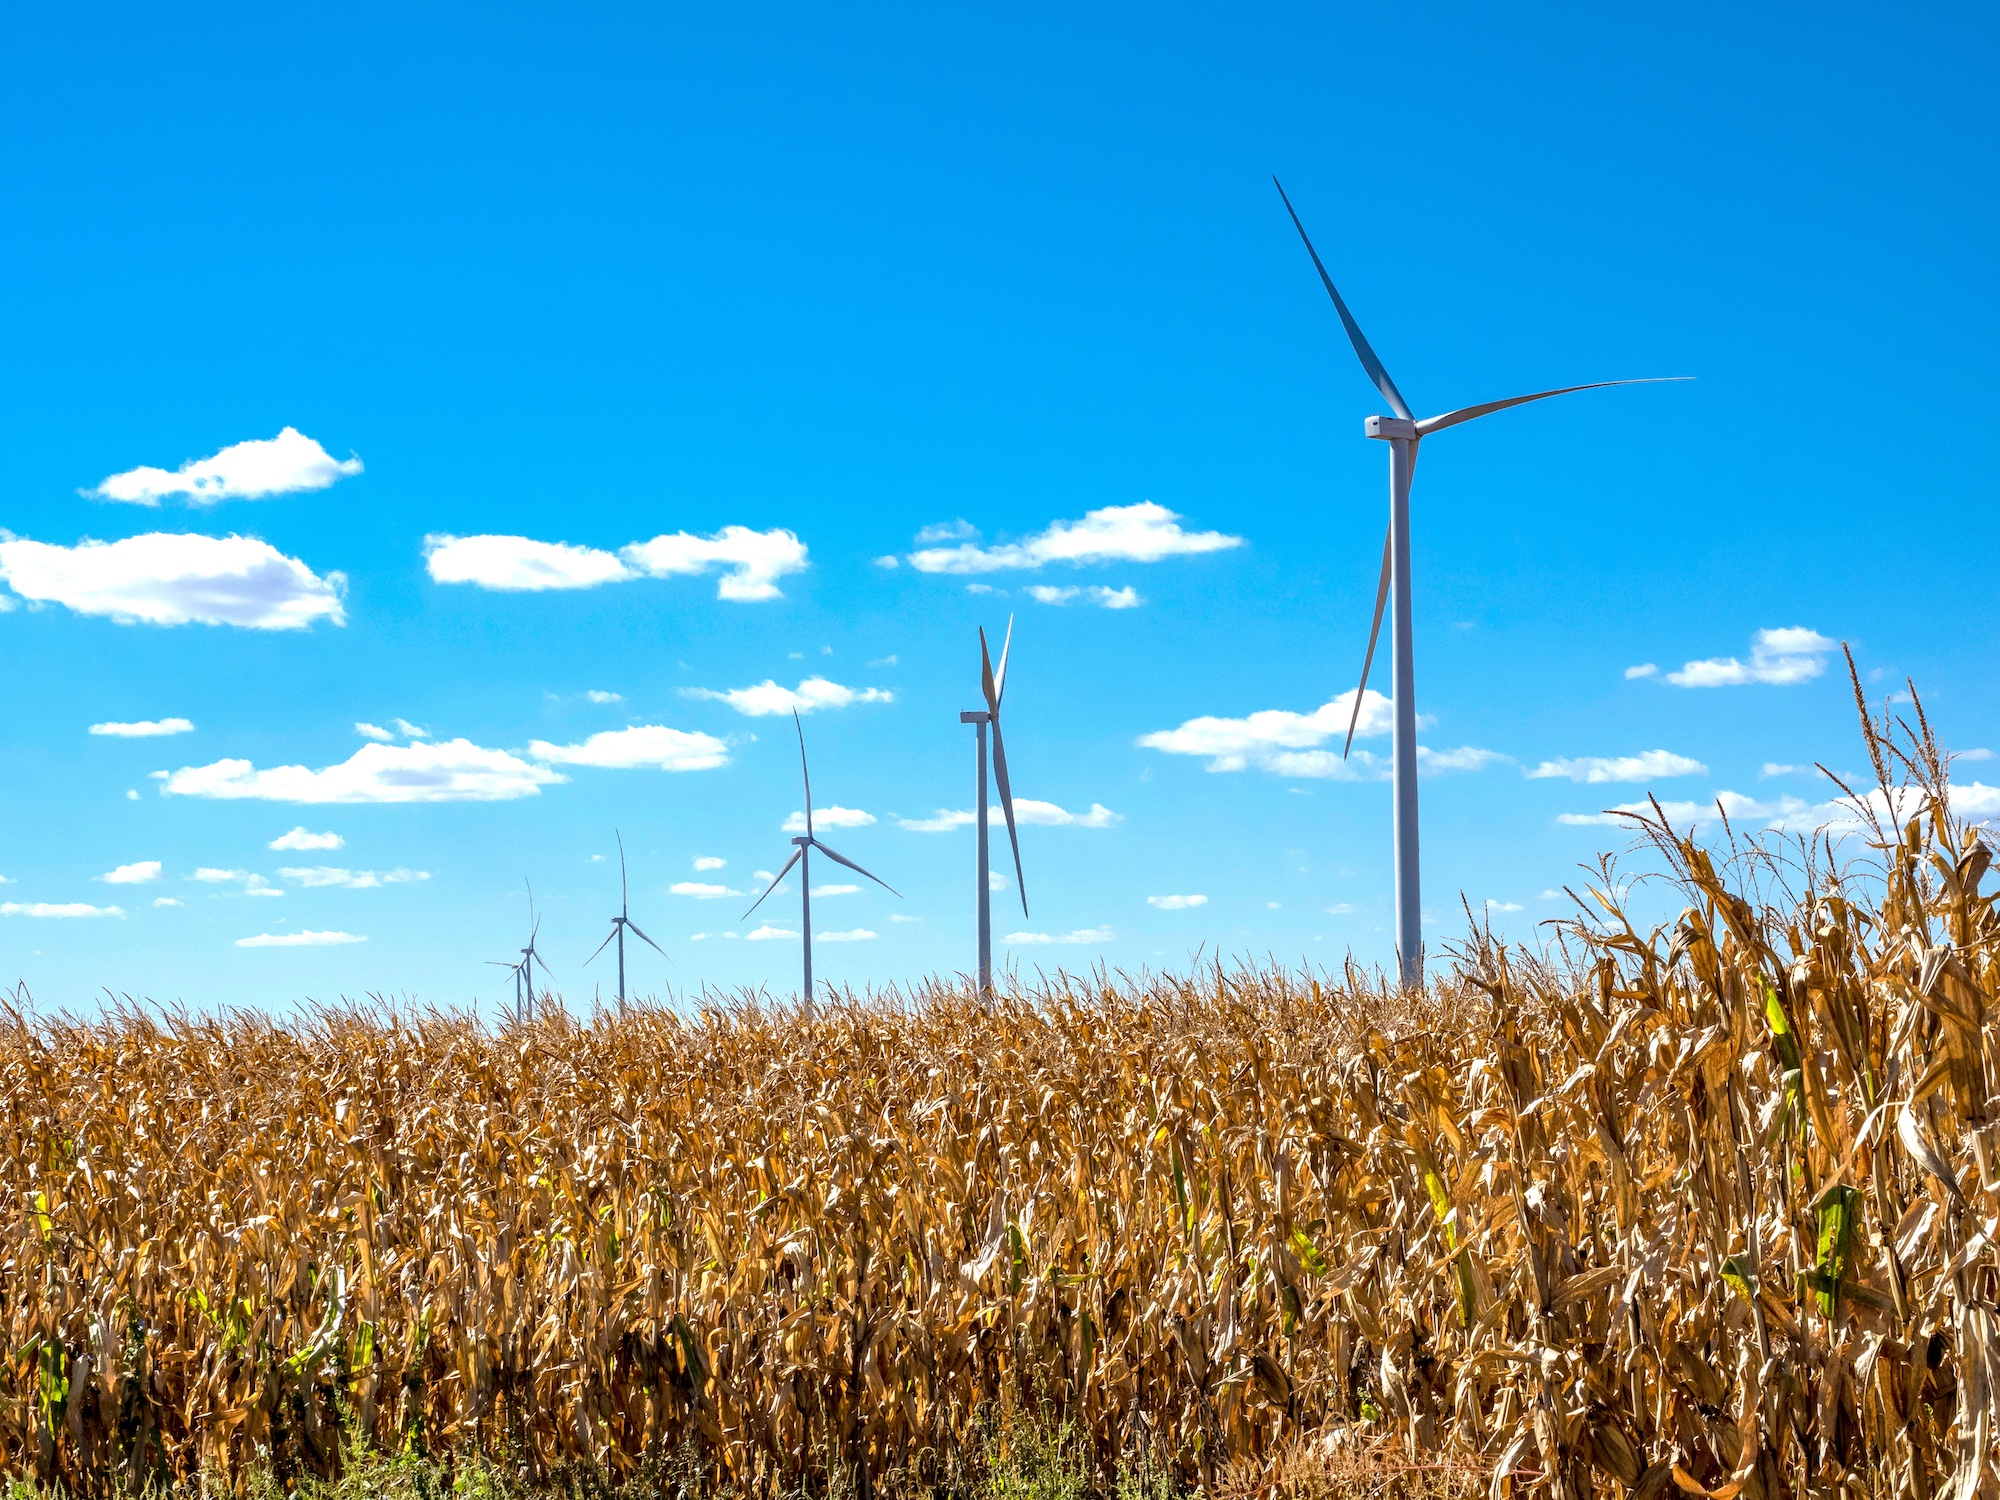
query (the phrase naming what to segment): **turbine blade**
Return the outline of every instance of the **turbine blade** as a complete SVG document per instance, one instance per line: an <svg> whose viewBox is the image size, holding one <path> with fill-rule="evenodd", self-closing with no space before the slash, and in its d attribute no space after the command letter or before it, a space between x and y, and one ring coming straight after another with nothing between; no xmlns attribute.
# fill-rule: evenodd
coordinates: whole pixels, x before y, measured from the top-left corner
<svg viewBox="0 0 2000 1500"><path fill-rule="evenodd" d="M1334 285L1282 186L1274 176L1273 180L1327 290L1353 346L1368 376L1399 417L1413 420L1413 415L1385 368L1375 354Z"/></svg>
<svg viewBox="0 0 2000 1500"><path fill-rule="evenodd" d="M854 862L841 855L815 838L811 845L836 862L859 873L900 898L900 893L876 876Z"/></svg>
<svg viewBox="0 0 2000 1500"><path fill-rule="evenodd" d="M614 830L618 843L620 855L621 879L621 914L629 911L629 900L626 873L626 864L625 855L622 845L622 833Z"/></svg>
<svg viewBox="0 0 2000 1500"><path fill-rule="evenodd" d="M1392 577L1392 534L1386 534L1377 596L1369 640L1342 756L1343 760L1347 758L1356 729L1388 596Z"/></svg>
<svg viewBox="0 0 2000 1500"><path fill-rule="evenodd" d="M997 713L998 703L998 693L987 643L982 626L979 630L982 661L982 691L989 707L989 713Z"/></svg>
<svg viewBox="0 0 2000 1500"><path fill-rule="evenodd" d="M1417 421L1417 436L1421 438L1435 432L1500 410L1551 397L1585 390L1642 383L1669 383L1692 380L1696 377L1651 377L1597 382L1527 394L1459 409Z"/></svg>
<svg viewBox="0 0 2000 1500"><path fill-rule="evenodd" d="M773 879L770 886L744 914L739 920L746 920L778 886L786 875L799 860L803 854L804 846L796 847L793 854Z"/></svg>
<svg viewBox="0 0 2000 1500"><path fill-rule="evenodd" d="M1010 783L999 723L997 715L992 724L995 780L1008 832L1017 874L1017 886L1025 919L1028 912Z"/></svg>
<svg viewBox="0 0 2000 1500"><path fill-rule="evenodd" d="M593 950L591 957L585 960L585 967L607 948L618 933L618 923L614 921L612 925L611 932L597 950Z"/></svg>
<svg viewBox="0 0 2000 1500"><path fill-rule="evenodd" d="M802 776L804 784L806 832L809 838L812 834L812 802L810 788L809 770L807 763L801 722L798 711L794 708L795 729L798 735L801 754Z"/></svg>
<svg viewBox="0 0 2000 1500"><path fill-rule="evenodd" d="M1005 682L1011 647L1011 635L1015 617L1010 613L1000 661L994 676L994 695L993 708L996 713L1004 694Z"/></svg>
<svg viewBox="0 0 2000 1500"><path fill-rule="evenodd" d="M663 957L667 957L662 948L634 924L628 920L625 924L631 932L652 947Z"/></svg>

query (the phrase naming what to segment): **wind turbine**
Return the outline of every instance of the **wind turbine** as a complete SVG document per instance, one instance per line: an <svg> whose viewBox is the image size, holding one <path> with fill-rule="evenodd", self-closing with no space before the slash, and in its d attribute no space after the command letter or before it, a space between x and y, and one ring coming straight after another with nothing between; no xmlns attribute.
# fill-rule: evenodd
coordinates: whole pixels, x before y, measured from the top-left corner
<svg viewBox="0 0 2000 1500"><path fill-rule="evenodd" d="M1329 295L1362 366L1395 415L1366 417L1364 435L1390 443L1390 516L1371 631L1342 758L1351 748L1385 605L1394 591L1392 687L1396 927L1400 980L1406 987L1422 984L1416 721L1412 631L1409 496L1419 442L1433 433L1513 406L1583 390L1692 377L1602 381L1505 398L1417 420L1368 342L1333 283L1280 182L1275 185Z"/></svg>
<svg viewBox="0 0 2000 1500"><path fill-rule="evenodd" d="M542 978L556 978L533 942L542 930L542 919L534 913L534 886L528 883L528 945L520 951L520 962L511 965L496 957L485 961L514 971L514 1023L519 1024L534 1012L534 965L542 965ZM522 991L525 987L528 994L528 1008L522 1011Z"/></svg>
<svg viewBox="0 0 2000 1500"><path fill-rule="evenodd" d="M618 960L618 1003L622 1013L626 1005L624 934L627 928L636 936L665 957L664 951L629 919L629 900L622 835L615 832L620 853L621 885L621 913L611 918L612 930L602 945L585 961L586 966L616 939Z"/></svg>
<svg viewBox="0 0 2000 1500"><path fill-rule="evenodd" d="M740 920L746 920L778 886L795 864L799 866L801 878L803 959L803 1000L809 1014L813 1006L812 945L810 906L810 851L816 849L837 863L859 873L900 898L900 893L867 870L833 850L813 835L813 814L809 775L800 717L795 709L794 716L801 754L802 778L804 782L806 833L792 838L794 853L773 878L770 885Z"/></svg>
<svg viewBox="0 0 2000 1500"><path fill-rule="evenodd" d="M992 739L992 765L1017 872L1017 887L1025 920L1028 914L1009 777L1000 726L1000 709L1010 651L1013 619L1010 615L998 671L993 667L982 626L979 631L982 661L981 687L988 707L984 710L960 712L960 723L977 725L977 796L976 821L978 924L978 988L982 999L991 995L991 931L987 779L989 727Z"/></svg>

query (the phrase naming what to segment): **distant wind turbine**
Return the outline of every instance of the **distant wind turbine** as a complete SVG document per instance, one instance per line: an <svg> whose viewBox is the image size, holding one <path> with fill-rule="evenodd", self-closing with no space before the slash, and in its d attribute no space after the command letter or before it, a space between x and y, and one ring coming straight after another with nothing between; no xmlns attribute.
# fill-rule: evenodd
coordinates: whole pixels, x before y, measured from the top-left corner
<svg viewBox="0 0 2000 1500"><path fill-rule="evenodd" d="M539 918L535 913L531 883L527 887L531 919L531 932L528 945L520 951L522 956L518 962L488 960L489 964L509 969L514 974L516 999L515 1018L517 1024L524 1020L534 1006L533 965L540 963L546 978L554 978L535 946L539 928ZM527 1009L523 1007L524 989Z"/></svg>
<svg viewBox="0 0 2000 1500"><path fill-rule="evenodd" d="M611 918L611 932L600 946L585 962L586 966L616 939L618 964L618 1003L622 1012L626 1004L625 984L626 978L624 934L627 929L666 958L664 951L629 919L629 898L625 857L622 845L622 835L615 830L620 856L621 886L621 913Z"/></svg>
<svg viewBox="0 0 2000 1500"><path fill-rule="evenodd" d="M1281 184L1273 177L1281 198L1315 265L1363 368L1396 415L1366 417L1365 435L1390 443L1390 518L1369 641L1342 757L1350 750L1386 605L1393 590L1395 604L1392 635L1393 769L1397 949L1401 982L1407 986L1421 985L1423 961L1420 900L1416 720L1410 587L1409 496L1419 442L1435 432L1511 407L1572 392L1620 385L1692 378L1674 377L1596 382L1504 398L1417 420L1368 342L1333 283Z"/></svg>
<svg viewBox="0 0 2000 1500"><path fill-rule="evenodd" d="M982 658L981 687L988 708L980 711L961 711L960 722L977 726L977 777L976 836L978 923L978 989L982 999L991 995L991 932L987 773L989 728L992 741L992 767L1011 844L1024 920L1028 914L1011 790L1000 724L1000 709L1010 652L1013 619L1010 615L998 671L994 669L982 627L979 631Z"/></svg>
<svg viewBox="0 0 2000 1500"><path fill-rule="evenodd" d="M813 1006L812 943L810 908L810 851L816 849L832 860L864 876L900 898L900 893L867 870L833 850L813 835L813 814L809 775L801 723L796 709L794 715L801 755L802 777L804 784L806 833L790 839L796 850L773 878L770 885L740 920L746 920L778 886L795 864L799 866L801 879L803 962L803 1002L809 1013Z"/></svg>

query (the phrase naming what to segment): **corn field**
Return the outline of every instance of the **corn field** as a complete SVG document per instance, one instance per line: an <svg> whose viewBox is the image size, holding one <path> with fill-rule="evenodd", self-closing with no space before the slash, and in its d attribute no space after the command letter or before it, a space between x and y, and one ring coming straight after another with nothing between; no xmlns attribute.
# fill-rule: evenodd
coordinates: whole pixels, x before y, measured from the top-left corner
<svg viewBox="0 0 2000 1500"><path fill-rule="evenodd" d="M1948 813L1946 760L1926 727L1867 722L1879 789L1852 795L1860 831L1836 842L1641 829L1638 884L1607 859L1547 948L1523 953L1472 927L1421 995L1394 995L1363 974L1210 969L1187 978L1057 978L984 1007L961 988L852 999L810 1015L745 998L682 1016L659 1008L487 1030L462 1015L327 1010L295 1023L124 1010L85 1020L11 1013L0 1058L0 1153L9 1205L0 1232L0 1468L88 1492L329 1473L355 1433L382 1450L484 1455L530 1477L581 1463L615 1481L663 1452L692 1453L717 1492L926 1487L977 1437L1024 1415L1067 1423L1102 1469L1138 1454L1212 1493L1284 1492L1287 1467L1357 1444L1475 1463L1492 1494L1993 1495L2000 1378L2000 1055L2000 939L1984 841Z"/></svg>

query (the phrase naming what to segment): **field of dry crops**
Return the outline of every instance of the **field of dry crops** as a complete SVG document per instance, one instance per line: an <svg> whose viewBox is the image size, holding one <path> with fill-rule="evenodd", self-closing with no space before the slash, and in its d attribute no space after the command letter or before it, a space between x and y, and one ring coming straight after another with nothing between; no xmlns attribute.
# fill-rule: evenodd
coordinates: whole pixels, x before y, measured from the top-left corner
<svg viewBox="0 0 2000 1500"><path fill-rule="evenodd" d="M260 1018L13 1019L0 1060L0 1153L9 1209L0 1230L0 1469L100 1492L154 1480L327 1473L355 1432L382 1449L486 1456L528 1477L580 1464L613 1480L674 1452L721 1491L926 1489L1010 1423L1064 1423L1102 1475L1143 1458L1213 1493L1293 1493L1344 1450L1474 1467L1497 1494L1992 1494L2000 1361L1995 1025L2000 943L1985 845L1943 811L1944 764L1923 730L1870 743L1903 815L1830 851L1652 836L1653 884L1630 889L1608 867L1552 954L1528 957L1474 935L1424 997L1392 997L1353 976L1214 971L1184 980L1058 982L987 1008L946 989L800 1014L747 1004L482 1030L461 1017L331 1012L285 1027ZM1627 923L1624 903L1670 912L1658 928Z"/></svg>

